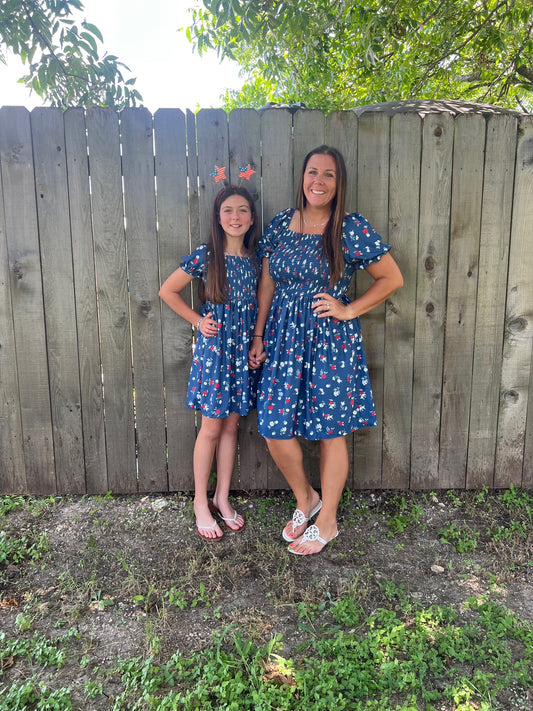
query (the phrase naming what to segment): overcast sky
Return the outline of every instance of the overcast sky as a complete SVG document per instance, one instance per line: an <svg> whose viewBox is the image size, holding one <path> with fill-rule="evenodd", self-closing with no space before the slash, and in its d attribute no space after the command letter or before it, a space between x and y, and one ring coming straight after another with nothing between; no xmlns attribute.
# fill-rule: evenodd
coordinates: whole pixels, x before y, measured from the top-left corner
<svg viewBox="0 0 533 711"><path fill-rule="evenodd" d="M130 68L133 75L137 77L136 87L143 96L145 106L153 112L159 108L206 108L220 106L220 96L226 88L239 88L243 82L238 77L237 66L227 61L220 63L214 52L200 58L186 39L185 32L178 32L178 28L188 25L190 16L186 9L194 5L194 0L84 0L85 11L82 16L99 28L103 35L105 50L116 55ZM7 68L0 64L0 105L22 105L31 108L42 105L41 100L16 81L26 72L18 57L10 56Z"/></svg>

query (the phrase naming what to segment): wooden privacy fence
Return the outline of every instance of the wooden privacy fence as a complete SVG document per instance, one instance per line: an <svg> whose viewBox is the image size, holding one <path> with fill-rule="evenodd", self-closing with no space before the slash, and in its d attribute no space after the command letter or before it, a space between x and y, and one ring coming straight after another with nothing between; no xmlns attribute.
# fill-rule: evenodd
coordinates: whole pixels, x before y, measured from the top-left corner
<svg viewBox="0 0 533 711"><path fill-rule="evenodd" d="M159 283L178 266L180 257L205 238L212 202L223 181L214 181L223 170L228 181L244 183L256 197L264 225L277 211L293 203L294 186L305 152L325 141L341 149L346 159L349 177L348 208L362 212L392 247L406 283L387 303L361 319L380 425L350 436L350 487L416 489L533 486L533 371L531 367L533 320L533 117L495 111L486 113L418 112L399 106L396 113L377 110L339 112L326 116L318 111L284 109L186 112L164 108L151 115L146 109L70 111L5 107L0 110L0 485L1 493L115 493L191 490L195 415L184 406L191 354L191 328L158 300ZM258 435L254 413L242 422L234 489L273 489L286 486ZM305 444L306 464L318 482L317 444ZM249 165L254 172L248 182L238 174ZM358 276L357 291L367 287L367 274Z"/></svg>

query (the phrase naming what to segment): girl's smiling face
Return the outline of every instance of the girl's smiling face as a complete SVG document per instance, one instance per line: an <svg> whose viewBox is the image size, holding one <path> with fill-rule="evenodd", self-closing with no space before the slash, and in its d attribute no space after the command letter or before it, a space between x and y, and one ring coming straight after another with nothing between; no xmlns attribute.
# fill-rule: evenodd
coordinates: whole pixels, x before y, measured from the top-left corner
<svg viewBox="0 0 533 711"><path fill-rule="evenodd" d="M221 226L227 238L244 238L247 232L253 224L253 220L251 208L246 198L242 197L241 195L235 194L224 200L220 207L219 220Z"/></svg>
<svg viewBox="0 0 533 711"><path fill-rule="evenodd" d="M322 208L330 206L336 194L337 188L337 175L335 159L331 155L321 154L313 154L309 159L305 168L303 183L303 189L305 197L309 206L315 208Z"/></svg>

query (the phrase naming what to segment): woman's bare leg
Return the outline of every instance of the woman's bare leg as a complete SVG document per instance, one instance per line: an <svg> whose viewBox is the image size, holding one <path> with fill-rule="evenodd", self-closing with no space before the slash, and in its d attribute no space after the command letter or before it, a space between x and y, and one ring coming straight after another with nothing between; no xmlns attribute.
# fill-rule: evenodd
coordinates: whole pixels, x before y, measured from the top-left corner
<svg viewBox="0 0 533 711"><path fill-rule="evenodd" d="M271 456L290 486L296 499L296 508L300 509L307 518L312 508L318 503L320 496L310 484L305 473L303 465L303 453L297 438L286 440L266 439ZM293 533L292 520L285 527L286 534L295 539L302 535L305 530L307 523L297 527Z"/></svg>
<svg viewBox="0 0 533 711"><path fill-rule="evenodd" d="M314 524L319 528L321 538L327 541L331 540L337 533L337 514L339 502L346 482L348 471L348 455L345 437L340 437L320 441L321 489L323 505ZM323 544L318 541L310 541L303 543L296 541L290 544L292 549L303 554L310 554L317 553L323 548Z"/></svg>

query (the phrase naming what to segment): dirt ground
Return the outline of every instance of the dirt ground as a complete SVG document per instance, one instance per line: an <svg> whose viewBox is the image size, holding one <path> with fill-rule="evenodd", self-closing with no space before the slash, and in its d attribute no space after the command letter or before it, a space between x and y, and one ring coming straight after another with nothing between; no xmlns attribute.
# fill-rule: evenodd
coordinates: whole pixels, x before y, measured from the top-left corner
<svg viewBox="0 0 533 711"><path fill-rule="evenodd" d="M513 611L519 618L533 622L533 536L495 540L494 531L508 523L510 514L493 493L442 492L412 495L400 492L345 492L340 508L339 537L316 556L300 557L288 553L280 533L292 513L293 499L288 492L235 493L232 501L248 522L240 534L226 532L221 542L206 544L195 533L191 496L178 494L122 497L69 497L44 500L9 512L0 519L0 528L10 536L45 541L46 549L40 559L0 565L0 628L8 637L21 635L21 613L28 618L27 635L37 631L54 637L75 626L79 632L79 653L91 658L91 665L110 666L116 659L144 656L165 659L178 649L185 653L208 647L214 631L232 626L261 644L280 634L285 658L294 654L301 639L300 604L317 605L336 598L355 586L368 611L378 608L384 586L396 586L421 605L451 605L460 610L469 597L486 595ZM75 689L83 683L78 657L74 665L66 664L61 671L62 683ZM443 541L443 529L459 532L455 546ZM19 672L14 666L0 680L8 684ZM94 705L78 708L110 708L96 699ZM117 691L111 687L104 689L107 700Z"/></svg>

